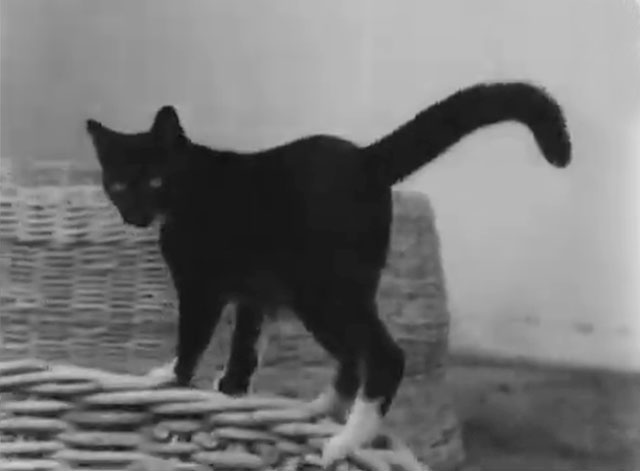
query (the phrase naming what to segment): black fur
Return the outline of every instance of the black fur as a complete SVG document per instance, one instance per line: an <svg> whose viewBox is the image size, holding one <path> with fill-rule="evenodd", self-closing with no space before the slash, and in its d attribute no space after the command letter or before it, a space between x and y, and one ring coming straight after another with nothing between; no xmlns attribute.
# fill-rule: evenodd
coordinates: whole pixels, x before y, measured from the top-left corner
<svg viewBox="0 0 640 471"><path fill-rule="evenodd" d="M128 135L109 130L94 121L87 122L104 172L105 187L125 222L144 227L160 212L166 217L160 232L161 250L172 274L179 299L179 327L175 373L180 384L189 384L200 356L209 341L224 305L233 299L239 305L228 370L219 385L223 392L238 394L245 392L257 363L255 345L264 315L284 306L291 308L323 347L339 362L334 385L339 395L352 399L362 385L364 397L381 401L381 414L385 415L403 376L404 356L378 316L375 300L380 274L387 260L392 212L391 186L445 151L450 146L479 127L506 120L518 120L530 128L548 162L562 168L570 162L570 143L560 106L543 91L525 83L474 85L419 113L413 120L366 148L332 136L312 136L256 153L240 153L213 149L188 141L172 107L161 108L150 132ZM115 178L128 186L120 200L108 191ZM162 187L149 191L149 177L163 175Z"/></svg>

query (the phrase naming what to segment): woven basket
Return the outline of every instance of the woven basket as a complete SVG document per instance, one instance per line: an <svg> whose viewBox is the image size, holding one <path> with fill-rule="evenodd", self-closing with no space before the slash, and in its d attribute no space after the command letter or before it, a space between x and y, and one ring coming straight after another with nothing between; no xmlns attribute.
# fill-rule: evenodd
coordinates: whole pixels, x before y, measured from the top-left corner
<svg viewBox="0 0 640 471"><path fill-rule="evenodd" d="M0 361L0 470L122 469L179 470L234 469L250 470L270 469L315 469L321 467L319 453L325 440L339 429L339 425L326 420L311 420L300 401L278 397L258 396L231 398L216 392L183 388L168 388L152 384L149 378L106 373L102 371L76 367L47 365L37 361ZM371 471L428 471L400 441L389 435L381 435L371 448L356 451L338 465L338 469L354 468Z"/></svg>
<svg viewBox="0 0 640 471"><path fill-rule="evenodd" d="M98 169L69 162L34 161L14 162L3 158L0 168L0 359L34 358L116 373L140 374L172 358L175 337L176 309L175 294L164 263L159 254L155 229L142 230L126 227L101 191ZM389 423L403 437L403 423L410 420L423 422L419 432L412 428L404 437L420 459L437 469L450 469L461 462L463 454L458 426L443 381L449 322L437 234L430 205L424 195L395 192L390 262L382 277L378 298L381 315L407 354L407 375L390 414ZM281 396L315 396L330 378L331 360L296 320L281 324L257 378L256 389ZM233 319L229 312L224 315L196 376L196 384L210 388L210 381L226 360Z"/></svg>

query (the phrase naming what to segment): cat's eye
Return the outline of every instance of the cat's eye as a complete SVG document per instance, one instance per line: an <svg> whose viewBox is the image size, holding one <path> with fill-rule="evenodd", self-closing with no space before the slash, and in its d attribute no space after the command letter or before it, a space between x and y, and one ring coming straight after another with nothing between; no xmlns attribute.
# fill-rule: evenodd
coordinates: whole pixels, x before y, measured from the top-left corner
<svg viewBox="0 0 640 471"><path fill-rule="evenodd" d="M123 183L119 182L115 182L109 186L109 191L115 193L121 192L125 190L126 189L126 185Z"/></svg>
<svg viewBox="0 0 640 471"><path fill-rule="evenodd" d="M161 187L162 185L162 180L160 177L156 177L149 180L148 184L150 188L157 189Z"/></svg>

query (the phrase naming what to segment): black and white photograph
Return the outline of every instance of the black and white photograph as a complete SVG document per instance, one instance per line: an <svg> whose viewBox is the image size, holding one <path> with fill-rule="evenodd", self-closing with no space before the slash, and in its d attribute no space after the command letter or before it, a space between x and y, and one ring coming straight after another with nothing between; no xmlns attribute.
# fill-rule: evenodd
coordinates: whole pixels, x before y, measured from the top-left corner
<svg viewBox="0 0 640 471"><path fill-rule="evenodd" d="M640 3L632 0L242 0L0 0L0 471L640 471Z"/></svg>

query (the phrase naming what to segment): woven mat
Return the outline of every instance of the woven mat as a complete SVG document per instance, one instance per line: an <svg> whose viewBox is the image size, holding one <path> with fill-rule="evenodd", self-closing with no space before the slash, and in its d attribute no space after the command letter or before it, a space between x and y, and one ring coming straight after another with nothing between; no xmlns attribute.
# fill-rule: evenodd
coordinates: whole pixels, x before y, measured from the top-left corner
<svg viewBox="0 0 640 471"><path fill-rule="evenodd" d="M233 398L212 391L161 386L149 377L108 373L101 370L64 365L52 365L35 360L0 361L0 470L124 469L185 470L229 469L243 470L278 469L321 469L320 454L324 441L342 426L327 419L314 419L305 410L301 401L274 396L249 396ZM398 439L386 433L374 440L371 448L358 450L337 466L337 470L350 468L371 471L428 471Z"/></svg>

